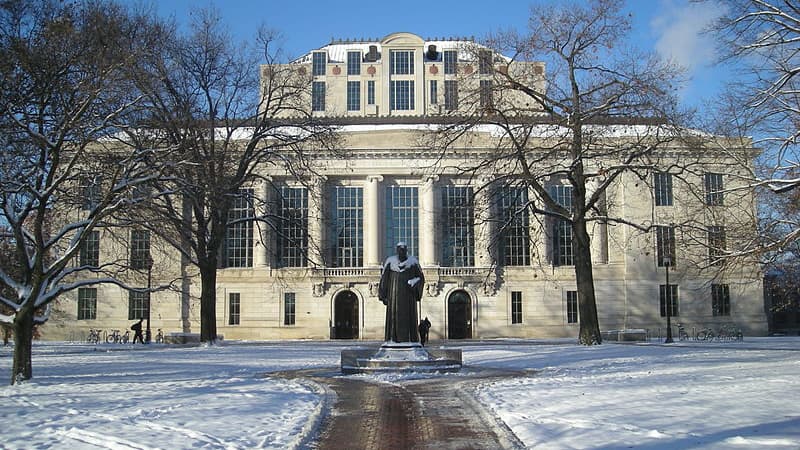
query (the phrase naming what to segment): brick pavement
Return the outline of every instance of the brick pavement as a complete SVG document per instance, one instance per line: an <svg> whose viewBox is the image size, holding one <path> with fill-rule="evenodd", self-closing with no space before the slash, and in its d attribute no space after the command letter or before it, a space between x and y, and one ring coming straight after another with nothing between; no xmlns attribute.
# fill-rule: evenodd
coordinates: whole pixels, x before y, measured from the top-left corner
<svg viewBox="0 0 800 450"><path fill-rule="evenodd" d="M464 374L435 376L389 383L375 381L363 376L341 376L329 371L306 371L284 372L279 376L308 378L335 392L336 399L317 433L308 444L308 448L322 450L461 449L512 449L525 448L505 425L477 402L470 393L475 384L513 376L526 376L519 373L488 371L468 371Z"/></svg>

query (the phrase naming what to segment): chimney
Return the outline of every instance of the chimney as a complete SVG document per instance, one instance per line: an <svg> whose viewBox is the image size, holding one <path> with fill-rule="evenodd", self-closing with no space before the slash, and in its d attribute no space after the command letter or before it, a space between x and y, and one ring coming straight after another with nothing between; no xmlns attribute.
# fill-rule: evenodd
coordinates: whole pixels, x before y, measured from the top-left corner
<svg viewBox="0 0 800 450"><path fill-rule="evenodd" d="M438 53L437 52L436 45L432 44L430 44L427 51L426 58L429 60L436 60L437 58Z"/></svg>
<svg viewBox="0 0 800 450"><path fill-rule="evenodd" d="M369 47L369 51L365 58L367 62L374 62L378 60L378 53L377 46L375 45L370 45Z"/></svg>

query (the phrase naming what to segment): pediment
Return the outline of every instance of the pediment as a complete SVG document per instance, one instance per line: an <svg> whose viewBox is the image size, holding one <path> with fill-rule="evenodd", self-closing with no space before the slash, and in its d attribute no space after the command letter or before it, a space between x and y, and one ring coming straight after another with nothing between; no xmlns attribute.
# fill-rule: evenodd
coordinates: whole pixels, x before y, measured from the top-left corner
<svg viewBox="0 0 800 450"><path fill-rule="evenodd" d="M412 33L406 32L397 32L385 36L381 41L381 46L422 46L425 41L420 37Z"/></svg>

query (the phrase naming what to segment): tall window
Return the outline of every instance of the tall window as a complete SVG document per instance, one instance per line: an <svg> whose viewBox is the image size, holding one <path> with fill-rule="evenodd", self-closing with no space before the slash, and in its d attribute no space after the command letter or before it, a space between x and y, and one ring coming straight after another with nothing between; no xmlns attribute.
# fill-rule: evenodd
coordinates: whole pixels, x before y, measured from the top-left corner
<svg viewBox="0 0 800 450"><path fill-rule="evenodd" d="M226 237L224 249L225 254L224 267L252 267L253 263L253 235L254 225L253 220L255 212L253 204L254 194L254 189L240 189L237 196L233 200L233 204L228 215L228 225L226 231Z"/></svg>
<svg viewBox="0 0 800 450"><path fill-rule="evenodd" d="M326 52L314 52L312 55L312 76L324 76L326 72L327 55Z"/></svg>
<svg viewBox="0 0 800 450"><path fill-rule="evenodd" d="M659 288L660 313L661 317L666 317L667 311L666 309L669 304L670 310L670 317L679 317L678 290L678 286L673 284L668 285L660 285Z"/></svg>
<svg viewBox="0 0 800 450"><path fill-rule="evenodd" d="M554 219L553 244L553 264L557 266L569 266L574 264L573 230L570 221L563 219ZM572 186L566 185L556 185L551 187L551 197L560 205L571 212L573 208L572 200L573 192Z"/></svg>
<svg viewBox="0 0 800 450"><path fill-rule="evenodd" d="M390 74L395 75L409 75L414 74L414 51L410 50L392 50L390 53Z"/></svg>
<svg viewBox="0 0 800 450"><path fill-rule="evenodd" d="M566 291L566 313L567 323L578 323L579 315L578 299L578 295L577 291Z"/></svg>
<svg viewBox="0 0 800 450"><path fill-rule="evenodd" d="M724 188L723 183L723 175L716 173L705 173L704 178L706 202L706 205L711 206L719 206L723 205L723 192Z"/></svg>
<svg viewBox="0 0 800 450"><path fill-rule="evenodd" d="M492 52L489 50L481 50L479 53L479 74L490 74L492 70Z"/></svg>
<svg viewBox="0 0 800 450"><path fill-rule="evenodd" d="M361 63L361 52L353 51L349 51L347 54L347 75L360 75Z"/></svg>
<svg viewBox="0 0 800 450"><path fill-rule="evenodd" d="M295 325L296 321L296 310L295 293L284 293L284 325Z"/></svg>
<svg viewBox="0 0 800 450"><path fill-rule="evenodd" d="M731 312L729 286L726 284L711 284L712 292L712 316L730 316Z"/></svg>
<svg viewBox="0 0 800 450"><path fill-rule="evenodd" d="M240 325L240 310L241 306L240 295L239 293L229 293L229 305L228 309L229 313L228 324L231 325Z"/></svg>
<svg viewBox="0 0 800 450"><path fill-rule="evenodd" d="M506 187L498 191L499 208L502 221L501 230L501 242L499 259L505 266L530 266L530 233L528 201L528 195L526 187Z"/></svg>
<svg viewBox="0 0 800 450"><path fill-rule="evenodd" d="M363 189L359 187L353 187L337 186L335 200L336 222L336 266L341 267L363 267Z"/></svg>
<svg viewBox="0 0 800 450"><path fill-rule="evenodd" d="M397 242L402 241L407 242L408 254L418 256L418 187L388 186L386 190L386 228L384 248L384 256L395 255Z"/></svg>
<svg viewBox="0 0 800 450"><path fill-rule="evenodd" d="M147 292L129 291L128 320L136 320L147 317L147 313L149 308L148 299L149 301L149 296Z"/></svg>
<svg viewBox="0 0 800 450"><path fill-rule="evenodd" d="M512 324L522 324L522 292L518 291L511 291L511 319Z"/></svg>
<svg viewBox="0 0 800 450"><path fill-rule="evenodd" d="M138 270L147 269L149 264L151 263L150 246L150 232L147 230L131 230L130 255L130 268Z"/></svg>
<svg viewBox="0 0 800 450"><path fill-rule="evenodd" d="M100 246L99 231L90 231L87 235L80 250L79 263L82 266L90 266L95 267L99 266L99 252Z"/></svg>
<svg viewBox="0 0 800 450"><path fill-rule="evenodd" d="M93 320L97 318L97 288L78 288L78 300L77 304L78 308L77 315L77 320Z"/></svg>
<svg viewBox="0 0 800 450"><path fill-rule="evenodd" d="M453 80L444 80L444 99L445 109L449 111L454 110L458 108L458 85L457 81Z"/></svg>
<svg viewBox="0 0 800 450"><path fill-rule="evenodd" d="M726 234L724 226L709 226L707 229L708 252L709 262L712 264L718 264L722 261L722 257L725 255L726 245Z"/></svg>
<svg viewBox="0 0 800 450"><path fill-rule="evenodd" d="M493 103L492 80L480 80L479 91L480 96L479 100L480 102L480 106L484 108L488 108L492 107Z"/></svg>
<svg viewBox="0 0 800 450"><path fill-rule="evenodd" d="M442 203L443 209L442 213L443 223L442 264L446 266L457 267L474 267L474 220L473 191L471 187L453 186L447 186L442 189Z"/></svg>
<svg viewBox="0 0 800 450"><path fill-rule="evenodd" d="M658 267L665 267L667 266L674 267L676 262L675 232L674 227L668 226L655 226L656 238L656 254Z"/></svg>
<svg viewBox="0 0 800 450"><path fill-rule="evenodd" d="M312 82L312 111L325 111L325 101L326 91L325 82Z"/></svg>
<svg viewBox="0 0 800 450"><path fill-rule="evenodd" d="M438 102L438 85L437 80L430 80L429 85L430 89L429 96L431 105L432 104L437 104Z"/></svg>
<svg viewBox="0 0 800 450"><path fill-rule="evenodd" d="M444 74L449 75L456 74L457 64L457 51L453 50L444 50L443 54Z"/></svg>
<svg viewBox="0 0 800 450"><path fill-rule="evenodd" d="M390 82L390 106L392 110L412 110L415 108L414 103L414 80L397 80Z"/></svg>
<svg viewBox="0 0 800 450"><path fill-rule="evenodd" d="M665 172L655 172L653 175L653 183L655 203L656 206L673 206L673 200L672 174Z"/></svg>
<svg viewBox="0 0 800 450"><path fill-rule="evenodd" d="M281 197L279 210L278 235L278 248L279 264L283 267L305 267L307 262L308 238L308 191L304 188L295 188L283 186L280 191Z"/></svg>
<svg viewBox="0 0 800 450"><path fill-rule="evenodd" d="M360 94L360 81L347 81L347 111L358 111L361 109Z"/></svg>
<svg viewBox="0 0 800 450"><path fill-rule="evenodd" d="M371 81L367 81L367 104L372 105L376 104L375 103L375 81L369 80Z"/></svg>

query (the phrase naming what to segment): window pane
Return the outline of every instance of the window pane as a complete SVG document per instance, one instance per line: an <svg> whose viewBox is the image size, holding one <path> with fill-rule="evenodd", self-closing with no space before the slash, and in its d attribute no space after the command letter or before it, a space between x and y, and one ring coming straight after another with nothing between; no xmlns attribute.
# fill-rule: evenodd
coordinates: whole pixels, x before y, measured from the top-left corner
<svg viewBox="0 0 800 450"><path fill-rule="evenodd" d="M255 211L253 203L254 199L254 189L240 189L237 196L234 199L228 218L229 224L226 230L225 251L225 256L224 267L252 267L253 263L253 236L254 224L252 220L255 215Z"/></svg>
<svg viewBox="0 0 800 450"><path fill-rule="evenodd" d="M384 257L395 255L397 242L402 241L406 242L409 255L418 256L418 187L388 186L386 190L386 230L384 248Z"/></svg>
<svg viewBox="0 0 800 450"><path fill-rule="evenodd" d="M338 267L363 267L363 189L359 187L349 187L337 186L335 207L336 213L336 263Z"/></svg>
<svg viewBox="0 0 800 450"><path fill-rule="evenodd" d="M91 266L95 267L99 266L99 247L100 243L99 238L99 231L91 231L87 236L81 248L79 262L80 266Z"/></svg>
<svg viewBox="0 0 800 450"><path fill-rule="evenodd" d="M313 76L321 76L325 75L326 70L327 54L324 52L314 52L312 56L312 72Z"/></svg>
<svg viewBox="0 0 800 450"><path fill-rule="evenodd" d="M361 66L361 52L351 52L353 51L347 53L347 71L348 75L359 75Z"/></svg>
<svg viewBox="0 0 800 450"><path fill-rule="evenodd" d="M579 312L578 305L578 298L577 291L567 291L567 302L566 307L567 319L567 323L578 323Z"/></svg>
<svg viewBox="0 0 800 450"><path fill-rule="evenodd" d="M493 104L492 80L480 80L480 106L486 108L490 108Z"/></svg>
<svg viewBox="0 0 800 450"><path fill-rule="evenodd" d="M136 320L147 317L149 296L147 292L129 291L129 303L128 320Z"/></svg>
<svg viewBox="0 0 800 450"><path fill-rule="evenodd" d="M347 111L358 111L361 109L360 96L360 81L347 81Z"/></svg>
<svg viewBox="0 0 800 450"><path fill-rule="evenodd" d="M722 174L712 173L706 173L704 177L705 179L705 184L706 204L710 206L719 206L723 205L723 178Z"/></svg>
<svg viewBox="0 0 800 450"><path fill-rule="evenodd" d="M500 250L499 260L508 266L525 266L530 265L530 233L528 201L528 195L526 187L504 187L498 191L499 209L502 222L500 231L502 244Z"/></svg>
<svg viewBox="0 0 800 450"><path fill-rule="evenodd" d="M306 257L308 248L308 193L306 188L300 188L282 187L278 221L278 255L280 260L279 264L284 267L305 267L307 261Z"/></svg>
<svg viewBox="0 0 800 450"><path fill-rule="evenodd" d="M679 316L678 294L677 285L670 284L669 286L663 285L659 285L659 291L660 313L661 317L666 317L667 313L666 306L670 304L670 316L675 317Z"/></svg>
<svg viewBox="0 0 800 450"><path fill-rule="evenodd" d="M512 324L522 324L522 292L516 291L512 291L511 296Z"/></svg>
<svg viewBox="0 0 800 450"><path fill-rule="evenodd" d="M571 222L565 219L554 219L553 224L553 256L552 260L554 265L561 266L567 266L574 265L573 231ZM556 185L550 187L550 195L555 202L569 211L573 210L573 187L568 185Z"/></svg>
<svg viewBox="0 0 800 450"><path fill-rule="evenodd" d="M438 84L436 80L431 80L429 84L430 86L430 93L429 95L431 104L437 104L438 102L437 95L438 97Z"/></svg>
<svg viewBox="0 0 800 450"><path fill-rule="evenodd" d="M414 74L414 51L400 50L392 50L390 53L390 73L393 75L407 75Z"/></svg>
<svg viewBox="0 0 800 450"><path fill-rule="evenodd" d="M453 80L444 80L444 95L445 109L449 111L454 110L458 108L458 86L457 81Z"/></svg>
<svg viewBox="0 0 800 450"><path fill-rule="evenodd" d="M296 307L295 300L295 293L284 293L284 325L295 325L296 321L296 315L295 311Z"/></svg>
<svg viewBox="0 0 800 450"><path fill-rule="evenodd" d="M712 284L712 316L728 316L731 314L730 299L729 286L726 284Z"/></svg>
<svg viewBox="0 0 800 450"><path fill-rule="evenodd" d="M456 74L457 60L457 51L447 50L443 52L444 64L444 74L449 75Z"/></svg>
<svg viewBox="0 0 800 450"><path fill-rule="evenodd" d="M474 220L473 191L471 187L446 186L442 190L442 205L443 209L441 215L443 223L442 262L443 266L460 267L474 267Z"/></svg>
<svg viewBox="0 0 800 450"><path fill-rule="evenodd" d="M240 309L241 305L240 300L240 293L229 293L229 318L228 325L236 325L240 324Z"/></svg>
<svg viewBox="0 0 800 450"><path fill-rule="evenodd" d="M392 110L414 110L414 81L408 80L401 80L399 81L390 81L390 106Z"/></svg>
<svg viewBox="0 0 800 450"><path fill-rule="evenodd" d="M657 263L658 267L663 267L667 266L674 267L676 262L675 232L674 227L666 226L655 226L656 236L656 249Z"/></svg>
<svg viewBox="0 0 800 450"><path fill-rule="evenodd" d="M654 178L654 194L656 206L673 206L672 176L672 174L663 172L658 172L653 174Z"/></svg>
<svg viewBox="0 0 800 450"><path fill-rule="evenodd" d="M130 266L132 269L139 270L147 269L151 263L150 246L150 232L147 230L131 230L131 245Z"/></svg>
<svg viewBox="0 0 800 450"><path fill-rule="evenodd" d="M97 288L78 288L78 309L77 320L92 320L96 319L97 305Z"/></svg>
<svg viewBox="0 0 800 450"><path fill-rule="evenodd" d="M312 111L325 111L325 97L326 95L325 82L312 82Z"/></svg>
<svg viewBox="0 0 800 450"><path fill-rule="evenodd" d="M726 234L724 226L707 226L708 254L710 264L720 264L726 252Z"/></svg>

